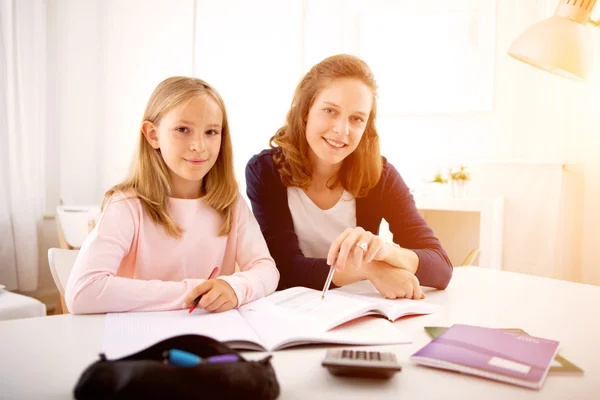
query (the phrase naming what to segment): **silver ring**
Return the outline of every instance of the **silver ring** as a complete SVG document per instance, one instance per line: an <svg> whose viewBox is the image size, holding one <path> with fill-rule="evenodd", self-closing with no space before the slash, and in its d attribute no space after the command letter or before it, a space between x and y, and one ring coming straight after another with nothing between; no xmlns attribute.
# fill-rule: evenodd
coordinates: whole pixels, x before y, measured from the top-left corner
<svg viewBox="0 0 600 400"><path fill-rule="evenodd" d="M355 244L357 245L356 246L363 250L363 251L365 254L368 250L368 244L365 242L359 242Z"/></svg>

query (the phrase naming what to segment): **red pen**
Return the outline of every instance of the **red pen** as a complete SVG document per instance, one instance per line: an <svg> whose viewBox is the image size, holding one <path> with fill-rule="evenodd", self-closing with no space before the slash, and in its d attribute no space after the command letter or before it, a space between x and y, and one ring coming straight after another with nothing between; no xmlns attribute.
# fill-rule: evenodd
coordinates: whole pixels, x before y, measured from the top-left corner
<svg viewBox="0 0 600 400"><path fill-rule="evenodd" d="M197 296L193 302L192 303L189 309L189 313L191 313L197 306L202 297L202 293L201 295ZM210 275L208 279L213 279L217 274L219 269L218 266L214 268Z"/></svg>

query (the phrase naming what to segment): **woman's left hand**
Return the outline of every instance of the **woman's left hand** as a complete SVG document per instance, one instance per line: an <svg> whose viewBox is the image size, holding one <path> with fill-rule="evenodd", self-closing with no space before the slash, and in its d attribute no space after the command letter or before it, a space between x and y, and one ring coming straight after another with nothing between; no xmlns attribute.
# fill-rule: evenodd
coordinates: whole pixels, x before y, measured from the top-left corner
<svg viewBox="0 0 600 400"><path fill-rule="evenodd" d="M364 230L361 226L353 229L351 228L346 229L331 245L327 257L327 262L330 266L334 262L337 271L343 271L348 262L352 263L357 268L361 267L362 263L367 263L376 260L384 260L389 250L384 240L380 237Z"/></svg>

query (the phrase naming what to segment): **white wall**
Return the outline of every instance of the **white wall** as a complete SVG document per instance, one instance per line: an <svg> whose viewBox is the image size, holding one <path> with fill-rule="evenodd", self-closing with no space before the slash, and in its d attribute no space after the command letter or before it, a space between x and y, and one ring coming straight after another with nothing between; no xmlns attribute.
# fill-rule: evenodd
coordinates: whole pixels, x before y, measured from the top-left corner
<svg viewBox="0 0 600 400"><path fill-rule="evenodd" d="M103 75L104 81L103 104L100 120L103 124L103 136L104 144L101 165L102 174L100 183L102 192L124 179L139 139L139 128L146 103L157 84L168 77L176 75L192 75L193 48L194 0L167 1L163 0L112 0L103 2L106 12L104 41L105 55L103 63L105 69Z"/></svg>
<svg viewBox="0 0 600 400"><path fill-rule="evenodd" d="M465 160L502 161L512 160L546 162L562 162L566 159L570 135L581 127L575 117L577 108L584 103L581 98L584 87L535 69L509 57L506 52L512 42L525 28L542 18L538 1L497 1L496 48L494 107L493 112L417 117L380 118L380 128L384 143L397 150L390 157L400 163L428 162L435 164L447 164Z"/></svg>
<svg viewBox="0 0 600 400"><path fill-rule="evenodd" d="M214 86L222 96L227 108L234 146L235 172L239 182L241 192L245 194L244 172L247 161L255 154L268 147L268 140L283 123L295 88L301 77L302 69L302 0L277 1L267 0L241 1L225 1L199 0L197 9L198 14L196 37L194 75L206 80Z"/></svg>
<svg viewBox="0 0 600 400"><path fill-rule="evenodd" d="M598 117L600 113L600 33L597 28L594 32L595 46L595 66L588 86L587 105L584 116L586 117L587 127L582 140L583 158L585 162L584 171L583 227L582 240L582 260L581 281L600 285L600 132L598 128Z"/></svg>
<svg viewBox="0 0 600 400"><path fill-rule="evenodd" d="M61 198L67 204L98 203L107 189L125 177L137 142L139 125L146 102L155 86L162 80L173 75L191 75L193 59L194 0L62 0L49 2L49 55L53 79L49 95L52 108L49 135L48 160L48 212L52 213Z"/></svg>

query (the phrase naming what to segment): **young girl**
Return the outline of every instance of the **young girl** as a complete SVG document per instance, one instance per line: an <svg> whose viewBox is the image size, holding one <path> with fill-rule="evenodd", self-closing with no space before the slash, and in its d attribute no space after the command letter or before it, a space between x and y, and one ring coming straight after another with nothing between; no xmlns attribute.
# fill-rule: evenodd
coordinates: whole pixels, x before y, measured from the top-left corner
<svg viewBox="0 0 600 400"><path fill-rule="evenodd" d="M233 171L232 146L225 106L219 94L203 80L185 77L171 77L159 84L152 94L146 107L140 131L138 151L130 178L108 191L103 204L103 213L97 225L83 243L67 284L65 298L68 309L75 314L132 311L172 310L188 307L198 295L203 295L197 307L216 312L225 311L275 291L279 275L255 219L239 194ZM208 279L216 265L219 269L217 279ZM235 272L236 261L242 272Z"/></svg>
<svg viewBox="0 0 600 400"><path fill-rule="evenodd" d="M452 275L452 265L440 243L417 210L409 189L395 168L380 155L378 134L375 127L376 107L376 85L370 69L361 59L348 55L338 55L326 59L316 65L306 74L297 87L285 124L270 140L271 149L254 156L246 167L247 193L258 221L281 275L280 288L303 286L319 289L323 288L330 265L335 264L334 284L343 285L368 278L385 298L424 298L419 284L444 289ZM388 221L395 245L386 243L377 235L382 218Z"/></svg>

